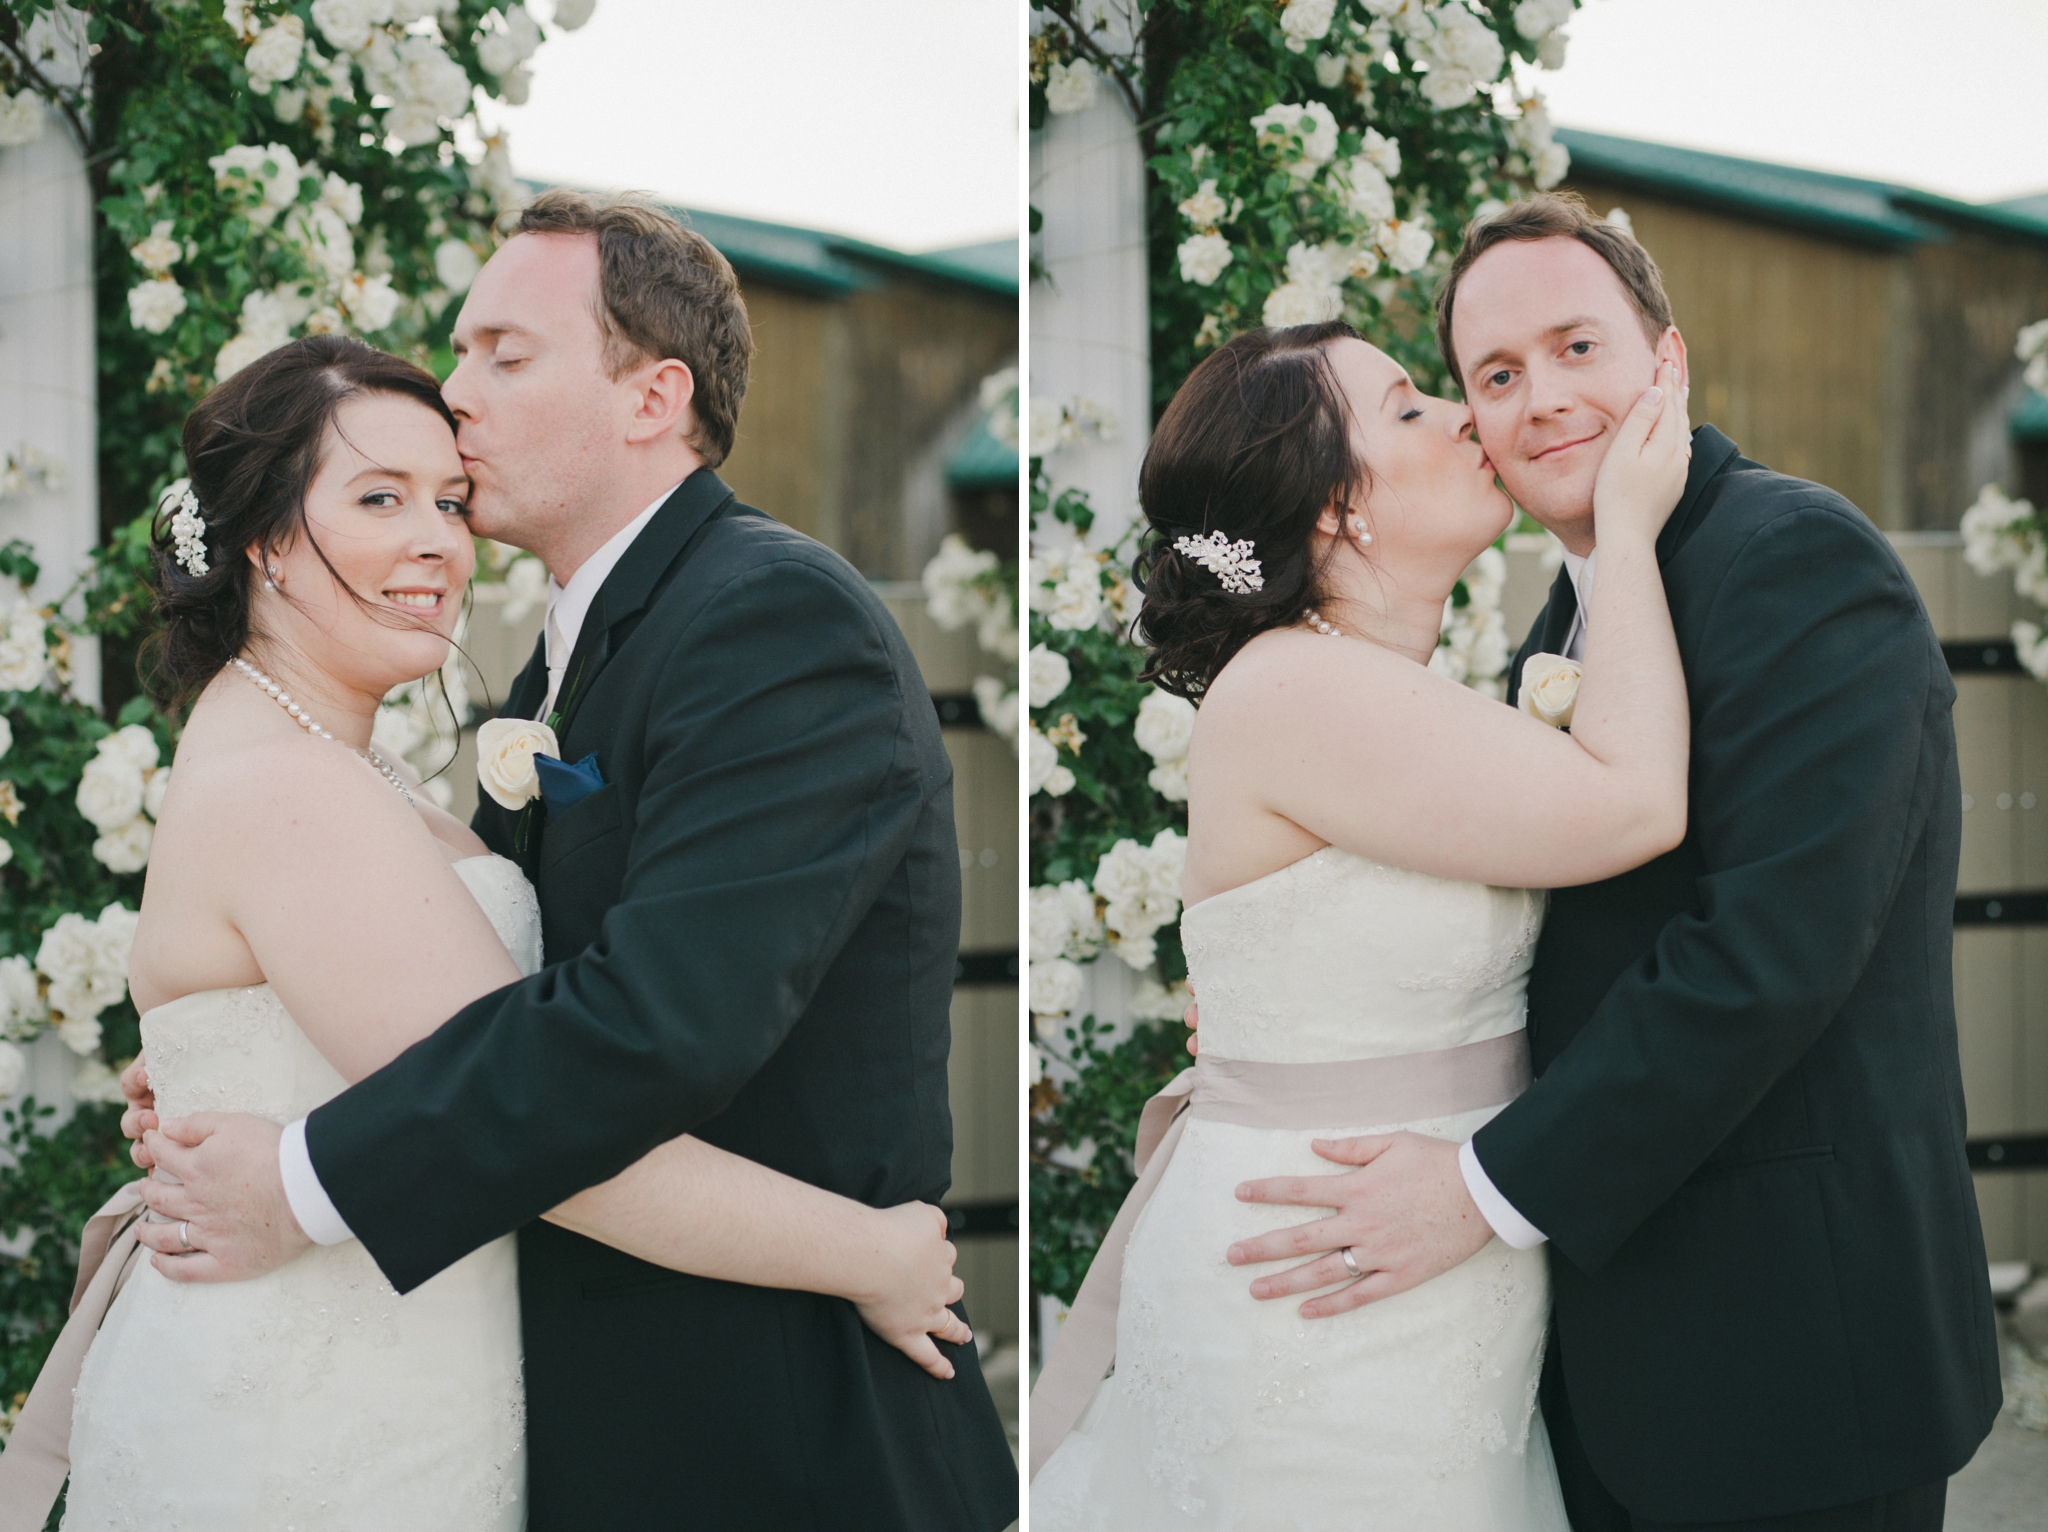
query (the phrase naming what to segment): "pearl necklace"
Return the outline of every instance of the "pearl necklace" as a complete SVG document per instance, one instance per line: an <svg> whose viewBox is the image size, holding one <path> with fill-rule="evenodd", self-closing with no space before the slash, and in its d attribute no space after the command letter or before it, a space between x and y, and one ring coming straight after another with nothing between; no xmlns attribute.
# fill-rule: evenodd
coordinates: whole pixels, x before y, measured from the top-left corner
<svg viewBox="0 0 2048 1532"><path fill-rule="evenodd" d="M1341 630L1321 617L1314 609L1304 609L1304 615L1309 624L1319 633L1326 636L1342 636Z"/></svg>
<svg viewBox="0 0 2048 1532"><path fill-rule="evenodd" d="M315 736L343 744L294 702L275 680L238 656L231 661L235 667L288 712L300 726ZM373 749L357 749L351 746L345 746L374 767L401 795L410 806L414 800L398 773Z"/></svg>

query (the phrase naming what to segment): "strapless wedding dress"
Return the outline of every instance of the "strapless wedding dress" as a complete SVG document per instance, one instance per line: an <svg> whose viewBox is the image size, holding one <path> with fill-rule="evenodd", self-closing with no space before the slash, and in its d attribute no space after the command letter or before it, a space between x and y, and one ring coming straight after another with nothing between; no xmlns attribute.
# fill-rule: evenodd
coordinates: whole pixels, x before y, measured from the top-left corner
<svg viewBox="0 0 2048 1532"><path fill-rule="evenodd" d="M1299 1297L1258 1302L1248 1292L1253 1278L1297 1263L1233 1268L1224 1255L1234 1241L1325 1214L1238 1202L1233 1189L1245 1179L1339 1171L1309 1149L1312 1138L1403 1129L1463 1142L1499 1107L1419 1122L1331 1122L1297 1131L1192 1118L1129 1239L1116 1324L1116 1368L1031 1485L1031 1527L1122 1532L1169 1528L1324 1532L1565 1532L1567 1525L1535 1396L1549 1304L1544 1256L1492 1241L1467 1262L1417 1288L1330 1319L1302 1320ZM1423 1053L1499 1038L1523 1027L1526 978L1541 921L1542 895L1423 876L1331 848L1189 908L1181 925L1207 1056L1300 1065Z"/></svg>
<svg viewBox="0 0 2048 1532"><path fill-rule="evenodd" d="M400 1298L358 1242L310 1249L284 1268L248 1282L180 1286L141 1262L92 1342L74 1398L71 1478L63 1532L329 1532L515 1532L524 1524L523 1392L515 1246L510 1236L494 1241ZM193 993L147 1012L140 1025L160 1112L169 1117L200 1111L252 1113L285 1124L342 1091L345 1083L302 1033L269 986ZM524 974L540 967L540 919L534 893L515 863L480 856L454 864Z"/></svg>

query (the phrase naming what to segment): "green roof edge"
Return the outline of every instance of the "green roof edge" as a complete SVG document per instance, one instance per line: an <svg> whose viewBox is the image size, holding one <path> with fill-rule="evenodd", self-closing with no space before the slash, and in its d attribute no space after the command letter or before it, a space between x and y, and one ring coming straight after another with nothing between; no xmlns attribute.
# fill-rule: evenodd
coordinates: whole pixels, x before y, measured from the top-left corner
<svg viewBox="0 0 2048 1532"><path fill-rule="evenodd" d="M2008 424L2013 441L2029 444L2048 444L2048 397L2029 389L2009 416Z"/></svg>
<svg viewBox="0 0 2048 1532"><path fill-rule="evenodd" d="M998 441L988 429L988 417L984 415L947 458L944 468L945 482L953 490L970 491L1016 488L1020 464L1018 451Z"/></svg>

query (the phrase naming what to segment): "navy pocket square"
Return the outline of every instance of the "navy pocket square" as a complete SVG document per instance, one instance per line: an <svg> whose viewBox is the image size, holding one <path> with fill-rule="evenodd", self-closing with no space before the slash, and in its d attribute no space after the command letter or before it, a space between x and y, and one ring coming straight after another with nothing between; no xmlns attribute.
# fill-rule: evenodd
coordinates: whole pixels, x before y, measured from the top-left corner
<svg viewBox="0 0 2048 1532"><path fill-rule="evenodd" d="M594 751L572 765L538 753L533 758L543 801L552 819L605 785Z"/></svg>

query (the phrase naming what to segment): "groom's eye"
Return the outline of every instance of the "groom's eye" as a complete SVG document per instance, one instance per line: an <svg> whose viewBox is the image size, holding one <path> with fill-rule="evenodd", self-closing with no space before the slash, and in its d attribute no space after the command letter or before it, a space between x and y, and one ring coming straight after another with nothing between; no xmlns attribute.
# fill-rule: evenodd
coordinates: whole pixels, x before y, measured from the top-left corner
<svg viewBox="0 0 2048 1532"><path fill-rule="evenodd" d="M1567 349L1573 354L1583 356L1589 354L1593 343L1586 340L1571 342Z"/></svg>
<svg viewBox="0 0 2048 1532"><path fill-rule="evenodd" d="M1488 387L1501 387L1505 385L1511 375L1504 369L1488 376L1485 381Z"/></svg>

